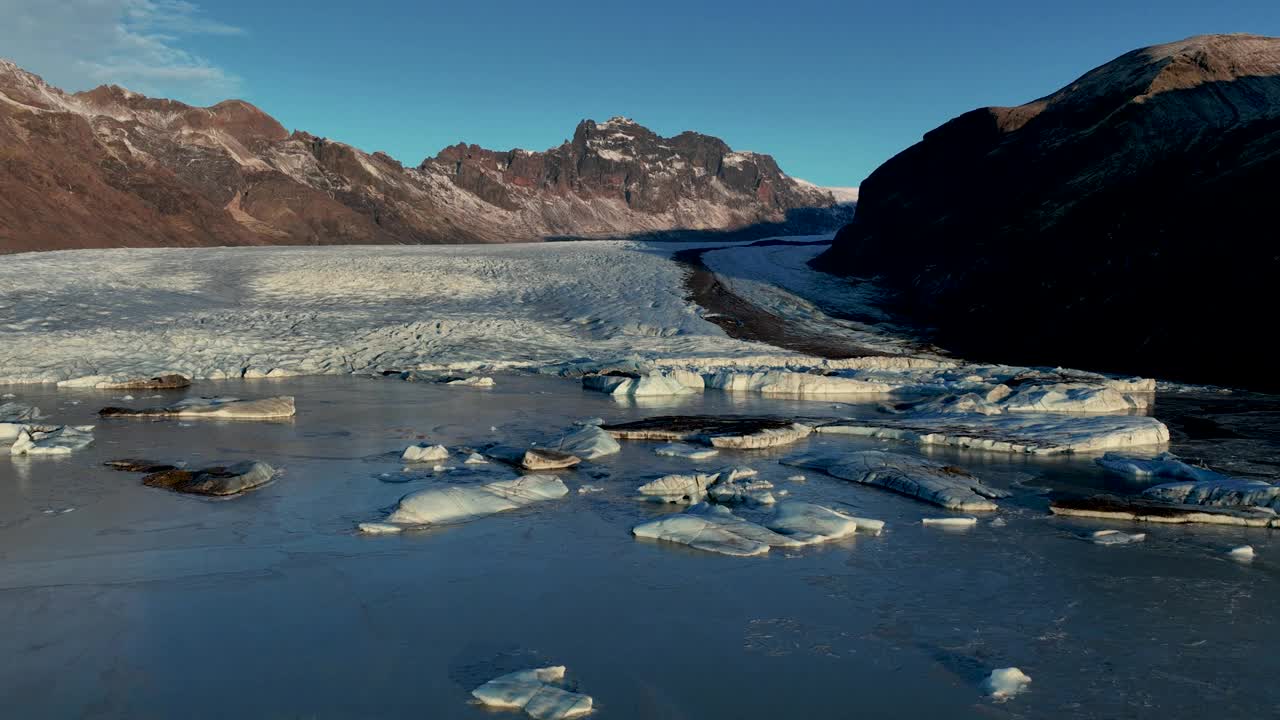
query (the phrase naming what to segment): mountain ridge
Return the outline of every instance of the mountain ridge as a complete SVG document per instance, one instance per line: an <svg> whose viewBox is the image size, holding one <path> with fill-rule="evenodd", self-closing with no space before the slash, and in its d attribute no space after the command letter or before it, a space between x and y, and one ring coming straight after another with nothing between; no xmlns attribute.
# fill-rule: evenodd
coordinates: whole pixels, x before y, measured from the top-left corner
<svg viewBox="0 0 1280 720"><path fill-rule="evenodd" d="M791 179L769 155L734 151L718 139L690 131L667 139L626 118L580 122L572 140L544 151L496 151L459 143L410 168L389 156L297 130L290 131L258 107L238 99L201 108L108 85L67 94L9 61L0 62L0 231L0 252L88 247L216 245L508 242L567 237L623 237L685 231L749 231L754 226L836 229L844 211L831 192Z"/></svg>

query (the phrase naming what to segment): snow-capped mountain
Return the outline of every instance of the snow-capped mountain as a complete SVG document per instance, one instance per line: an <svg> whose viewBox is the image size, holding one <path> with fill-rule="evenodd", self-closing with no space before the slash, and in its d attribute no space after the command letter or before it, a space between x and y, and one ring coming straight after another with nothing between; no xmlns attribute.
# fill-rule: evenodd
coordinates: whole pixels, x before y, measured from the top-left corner
<svg viewBox="0 0 1280 720"><path fill-rule="evenodd" d="M64 93L11 63L0 63L0 252L88 247L294 244L510 242L563 237L622 237L694 230L731 231L769 223L772 230L809 232L835 229L848 216L831 192L789 178L768 155L732 151L722 140L691 132L665 139L627 118L581 122L570 141L544 152L486 150L473 145L457 144L411 168L394 159L300 131L290 132L255 106L235 99L204 108L143 96L112 85L80 93Z"/></svg>

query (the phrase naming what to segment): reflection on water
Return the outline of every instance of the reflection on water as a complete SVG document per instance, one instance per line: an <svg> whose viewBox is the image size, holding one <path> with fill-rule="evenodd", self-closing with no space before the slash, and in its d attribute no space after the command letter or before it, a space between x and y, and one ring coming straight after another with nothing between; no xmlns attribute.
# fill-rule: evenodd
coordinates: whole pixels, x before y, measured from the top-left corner
<svg viewBox="0 0 1280 720"><path fill-rule="evenodd" d="M297 395L299 412L293 423L97 420L92 415L110 393L19 388L20 399L45 407L55 422L98 423L95 445L69 458L16 458L0 460L0 664L0 706L12 717L495 717L467 703L469 689L494 676L530 665L562 664L609 718L1030 717L1040 718L1266 716L1280 703L1272 654L1280 636L1273 531L1230 527L1147 527L1145 544L1101 548L1078 538L1094 530L1128 525L1049 517L1043 488L1130 492L1140 486L1099 470L1085 458L1034 458L815 435L790 448L723 452L705 463L655 456L649 443L624 443L623 453L560 474L572 491L563 499L459 526L390 537L363 537L352 530L410 491L442 483L489 482L512 474L500 465L464 466L445 474L405 469L397 455L408 443L426 439L460 449L495 442L547 442L582 417L619 421L673 412L853 416L875 412L875 405L716 393L681 397L676 404L622 403L553 377L501 377L489 391L383 379L319 378L201 384L193 394ZM630 537L630 527L677 510L634 500L636 486L663 473L740 464L753 466L792 499L814 501L888 521L884 534L752 559L729 558ZM899 496L808 472L804 483L776 461L793 454L825 454L871 448L916 452L963 467L1014 494L999 513L960 533L920 523L948 513ZM1176 446L1258 469L1275 456L1262 409L1161 396L1155 414L1172 413ZM138 476L99 467L118 456L204 465L255 458L283 469L280 480L248 496L218 502L141 487ZM979 686L991 668L1019 666L1034 679L1030 691L1000 706L983 697ZM1253 544L1259 557L1247 565L1229 560L1227 548ZM736 511L758 521L766 510ZM585 483L603 490L579 495Z"/></svg>

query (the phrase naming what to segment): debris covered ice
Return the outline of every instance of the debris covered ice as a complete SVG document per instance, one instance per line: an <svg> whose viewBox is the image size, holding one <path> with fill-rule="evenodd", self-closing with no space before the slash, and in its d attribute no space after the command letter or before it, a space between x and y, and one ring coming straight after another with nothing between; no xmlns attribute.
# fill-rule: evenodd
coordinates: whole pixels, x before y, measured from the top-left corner
<svg viewBox="0 0 1280 720"><path fill-rule="evenodd" d="M104 417L132 416L137 417L168 417L261 420L283 419L295 416L295 405L293 396L278 396L254 400L243 400L231 397L211 397L186 399L168 406L137 409L114 407L103 408L98 414Z"/></svg>

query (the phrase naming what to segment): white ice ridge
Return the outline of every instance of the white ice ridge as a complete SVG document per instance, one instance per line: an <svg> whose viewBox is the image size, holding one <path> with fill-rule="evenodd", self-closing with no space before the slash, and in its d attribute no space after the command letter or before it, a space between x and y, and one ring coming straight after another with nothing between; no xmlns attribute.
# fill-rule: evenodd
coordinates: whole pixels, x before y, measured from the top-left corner
<svg viewBox="0 0 1280 720"><path fill-rule="evenodd" d="M924 445L936 445L1001 452L1043 455L1098 452L1115 449L1158 447L1169 443L1169 430L1164 424L1152 417L1127 415L1013 414L993 415L934 413L925 412L865 420L842 421L817 427L816 432L898 440Z"/></svg>
<svg viewBox="0 0 1280 720"><path fill-rule="evenodd" d="M460 523L493 514L512 510L539 502L560 498L568 494L568 489L558 477L546 475L527 475L516 479L472 486L453 486L420 490L402 498L395 509L382 522L362 523L358 527L364 532L378 534L432 525Z"/></svg>
<svg viewBox="0 0 1280 720"><path fill-rule="evenodd" d="M593 699L587 695L568 691L559 685L563 683L566 670L565 666L553 666L510 673L489 681L472 691L473 697L485 706L501 709L521 710L537 720L563 720L584 716L592 711Z"/></svg>
<svg viewBox="0 0 1280 720"><path fill-rule="evenodd" d="M838 478L883 488L952 510L971 511L992 511L999 508L991 499L1007 497L1009 493L986 485L969 473L956 467L946 466L915 456L877 451L861 451L833 457L806 457L784 460L784 464L821 471Z"/></svg>
<svg viewBox="0 0 1280 720"><path fill-rule="evenodd" d="M694 504L684 512L638 525L632 530L635 537L660 540L681 544L705 551L734 556L754 556L767 553L771 547L797 547L829 541L853 534L857 529L857 521L853 518L822 506L790 502L780 504L768 528L741 518L725 507L703 503Z"/></svg>

